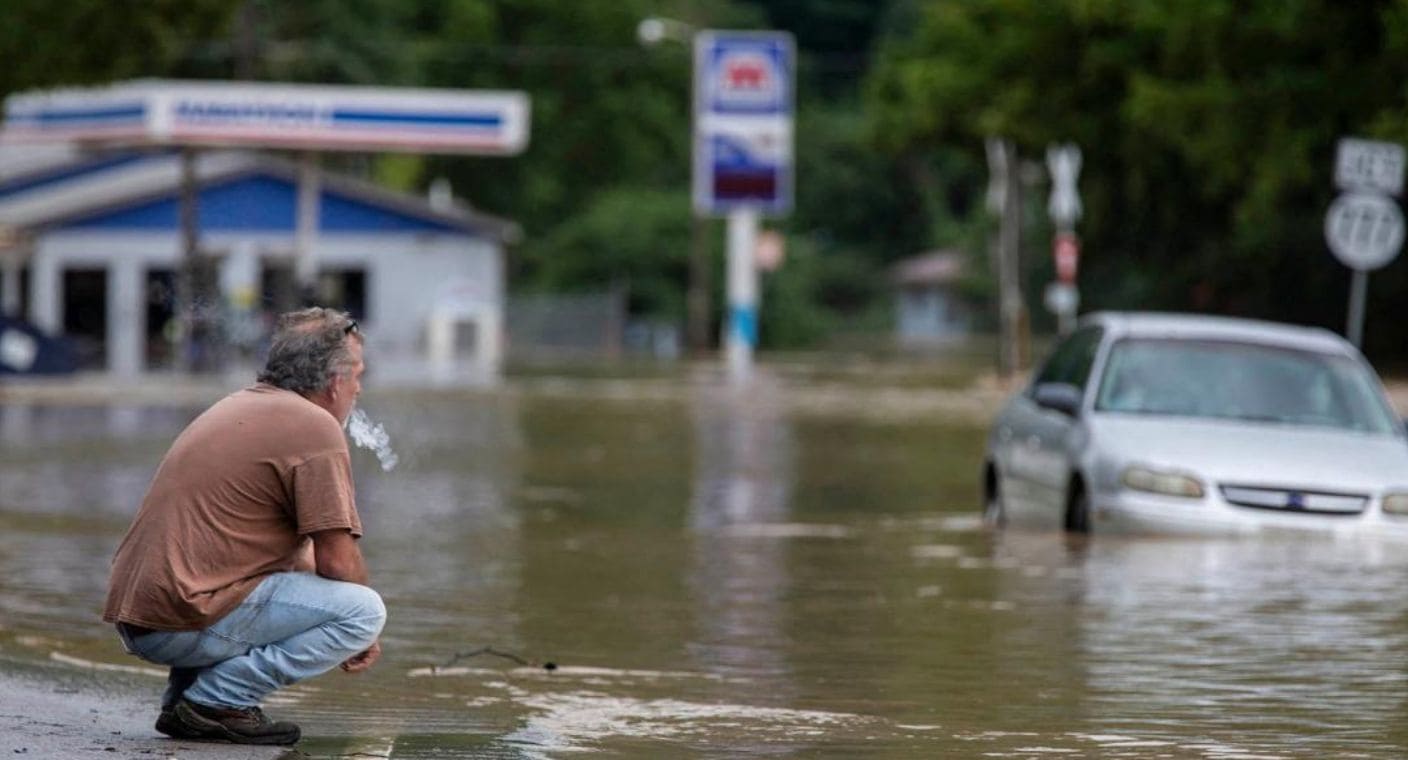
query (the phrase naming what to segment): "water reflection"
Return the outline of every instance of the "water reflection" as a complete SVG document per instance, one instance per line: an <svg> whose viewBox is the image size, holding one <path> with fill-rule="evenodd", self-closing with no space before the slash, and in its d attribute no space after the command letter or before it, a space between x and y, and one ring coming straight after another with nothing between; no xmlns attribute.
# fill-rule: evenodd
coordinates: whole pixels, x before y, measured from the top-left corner
<svg viewBox="0 0 1408 760"><path fill-rule="evenodd" d="M792 476L792 445L790 429L784 414L784 390L774 373L758 368L748 386L741 388L700 383L695 390L692 409L697 449L693 493L691 499L691 524L702 533L715 533L728 526L785 522L788 513Z"/></svg>
<svg viewBox="0 0 1408 760"><path fill-rule="evenodd" d="M1378 543L1292 540L1269 540L1252 543L1143 541L1099 544L1086 562L1088 614L1081 619L1090 698L1111 725L1132 728L1159 738L1176 737L1195 727L1216 741L1254 751L1275 751L1289 734L1298 736L1297 749L1329 754L1388 748L1384 736L1374 737L1359 727L1342 726L1339 715L1380 713L1402 701L1408 683L1398 657L1408 644L1403 622L1408 603L1399 590L1407 563L1402 554ZM1169 725L1169 715L1178 715L1178 725Z"/></svg>
<svg viewBox="0 0 1408 760"><path fill-rule="evenodd" d="M773 685L768 704L790 704L784 598L790 589L785 541L768 535L767 530L788 522L793 471L793 450L790 426L784 412L783 388L773 373L757 368L746 388L714 384L698 384L692 406L692 421L695 432L695 468L689 520L693 533L693 559L689 581L698 631L688 653L696 669L721 676L749 678ZM725 687L712 696L724 700L737 690Z"/></svg>
<svg viewBox="0 0 1408 760"><path fill-rule="evenodd" d="M1002 628L1002 645L1019 652L1045 649L1050 661L1036 674L1007 673L1036 687L1034 702L1012 706L1020 712L1055 711L1069 727L1065 741L1099 746L1103 757L1139 757L1154 748L1206 757L1393 757L1405 746L1400 721L1408 680L1401 662L1408 645L1408 602L1399 591L1408 559L1393 542L1294 536L1214 540L1104 537L1088 540L1056 535L1013 532L1000 536L991 561L1002 583L997 593L1021 612L1025 624ZM997 749L1008 742L986 738Z"/></svg>
<svg viewBox="0 0 1408 760"><path fill-rule="evenodd" d="M177 410L124 406L61 407L9 403L0 405L0 507L0 511L67 515L75 517L119 519L132 513L171 437L191 418Z"/></svg>

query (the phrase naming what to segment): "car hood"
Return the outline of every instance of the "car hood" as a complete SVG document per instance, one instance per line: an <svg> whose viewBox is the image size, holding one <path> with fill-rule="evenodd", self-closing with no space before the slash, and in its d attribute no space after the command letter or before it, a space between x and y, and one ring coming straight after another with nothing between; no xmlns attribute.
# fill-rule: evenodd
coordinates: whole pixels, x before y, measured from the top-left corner
<svg viewBox="0 0 1408 760"><path fill-rule="evenodd" d="M1393 487L1408 487L1408 441L1398 437L1301 426L1142 416L1102 415L1091 424L1092 441L1100 458L1118 467L1136 463L1190 472L1213 482L1291 487L1309 490L1370 492Z"/></svg>

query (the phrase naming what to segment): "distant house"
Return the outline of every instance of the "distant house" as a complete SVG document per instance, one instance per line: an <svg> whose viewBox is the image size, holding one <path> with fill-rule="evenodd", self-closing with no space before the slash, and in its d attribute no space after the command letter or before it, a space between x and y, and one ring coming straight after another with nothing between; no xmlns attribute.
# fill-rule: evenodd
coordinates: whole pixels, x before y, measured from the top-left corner
<svg viewBox="0 0 1408 760"><path fill-rule="evenodd" d="M172 288L184 255L180 205L181 159L175 152L80 153L76 150L12 146L0 152L0 233L0 310L24 318L46 332L73 338L90 368L130 377L172 366ZM318 273L316 302L349 310L363 325L375 376L405 380L492 381L501 367L506 245L517 235L517 226L450 202L435 202L325 171L320 182L318 231L313 248ZM202 152L196 164L200 248L216 267L220 296L214 308L226 341L254 355L277 305L290 303L298 183L296 166L268 155L242 151Z"/></svg>
<svg viewBox="0 0 1408 760"><path fill-rule="evenodd" d="M894 265L891 272L896 289L896 328L898 341L902 346L917 347L940 345L968 338L972 327L973 309L958 292L957 284L965 274L965 253L957 250L936 250L902 260Z"/></svg>

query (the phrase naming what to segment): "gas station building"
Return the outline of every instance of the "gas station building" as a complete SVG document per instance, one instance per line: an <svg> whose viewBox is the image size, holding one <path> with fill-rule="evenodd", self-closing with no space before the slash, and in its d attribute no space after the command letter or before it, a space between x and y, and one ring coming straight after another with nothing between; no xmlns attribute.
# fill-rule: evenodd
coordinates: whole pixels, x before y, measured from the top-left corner
<svg viewBox="0 0 1408 760"><path fill-rule="evenodd" d="M319 169L314 150L512 153L522 149L526 136L526 101L502 92L483 97L464 92L144 80L97 90L58 91L7 98L5 130L0 133L0 281L0 311L74 343L84 367L130 378L183 366L173 355L182 348L176 276L192 258L192 236L200 260L213 269L218 292L192 304L219 332L223 363L233 369L258 359L274 312L310 294L316 304L346 309L363 325L376 378L411 384L481 384L495 381L502 365L506 250L520 235L516 224L472 209L443 192L421 197ZM300 149L298 162L273 150Z"/></svg>

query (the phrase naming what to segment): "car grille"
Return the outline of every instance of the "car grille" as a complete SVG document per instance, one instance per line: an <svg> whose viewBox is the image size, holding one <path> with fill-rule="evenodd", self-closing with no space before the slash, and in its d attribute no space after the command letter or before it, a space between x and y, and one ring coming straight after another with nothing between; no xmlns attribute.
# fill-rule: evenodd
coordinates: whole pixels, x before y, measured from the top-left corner
<svg viewBox="0 0 1408 760"><path fill-rule="evenodd" d="M1354 515L1364 512L1370 497L1360 494L1321 492L1258 486L1223 485L1220 489L1223 496L1229 503L1245 507L1305 513L1337 515Z"/></svg>

